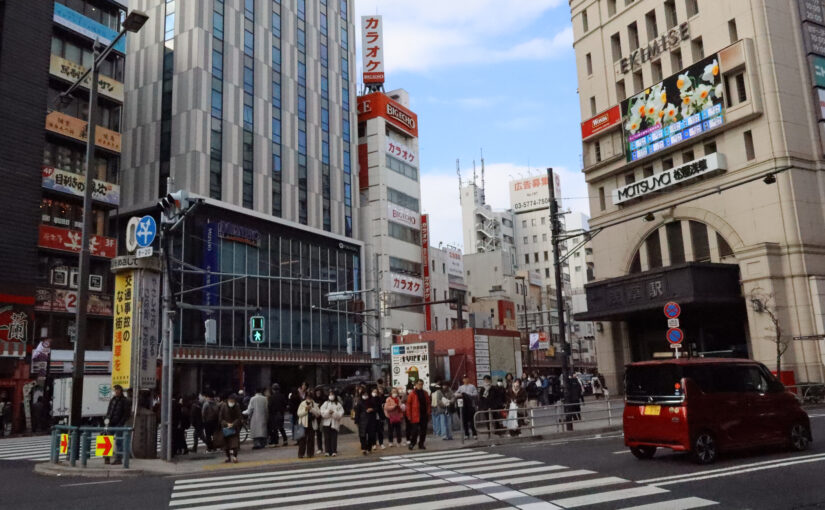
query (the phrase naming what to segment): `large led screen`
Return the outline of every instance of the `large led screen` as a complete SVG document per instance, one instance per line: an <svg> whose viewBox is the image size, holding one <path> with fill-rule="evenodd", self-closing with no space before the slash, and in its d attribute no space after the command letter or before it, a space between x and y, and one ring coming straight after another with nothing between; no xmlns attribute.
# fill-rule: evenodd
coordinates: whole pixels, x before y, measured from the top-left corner
<svg viewBox="0 0 825 510"><path fill-rule="evenodd" d="M720 71L718 56L714 54L636 95L627 99L621 103L622 118L627 162L637 161L721 126L724 120L723 88Z"/></svg>

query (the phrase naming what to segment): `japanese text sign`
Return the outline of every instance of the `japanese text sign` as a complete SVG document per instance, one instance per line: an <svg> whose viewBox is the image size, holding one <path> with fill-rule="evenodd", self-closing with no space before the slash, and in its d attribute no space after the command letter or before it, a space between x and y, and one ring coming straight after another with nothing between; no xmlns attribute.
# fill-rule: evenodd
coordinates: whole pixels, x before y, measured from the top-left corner
<svg viewBox="0 0 825 510"><path fill-rule="evenodd" d="M386 139L387 146L386 147L386 152L394 157L414 166L418 166L415 154L412 150L403 144L388 137Z"/></svg>
<svg viewBox="0 0 825 510"><path fill-rule="evenodd" d="M513 210L516 214L540 209L548 209L550 203L548 182L548 177L545 175L516 180L510 182L510 202ZM560 203L561 194L559 177L554 172L555 190L556 199Z"/></svg>
<svg viewBox="0 0 825 510"><path fill-rule="evenodd" d="M132 328L134 302L135 298L134 291L135 271L125 271L116 275L114 305L115 309L112 362L112 385L120 385L126 388L131 388L131 366L133 326Z"/></svg>
<svg viewBox="0 0 825 510"><path fill-rule="evenodd" d="M87 122L83 120L55 111L51 111L46 118L46 130L81 141L86 142L88 135ZM95 130L95 145L108 150L119 153L121 150L121 134L98 125Z"/></svg>
<svg viewBox="0 0 825 510"><path fill-rule="evenodd" d="M402 294L419 297L423 296L423 290L424 286L421 279L413 276L391 272L389 275L389 279L388 286L391 291Z"/></svg>
<svg viewBox="0 0 825 510"><path fill-rule="evenodd" d="M431 345L426 342L409 344L397 345L392 345L391 354L392 386L398 388L404 388L411 387L414 382L420 379L424 381L424 390L430 391L430 382Z"/></svg>
<svg viewBox="0 0 825 510"><path fill-rule="evenodd" d="M81 248L82 231L78 230L74 230L46 225L39 225L39 233L38 246L50 249L79 253ZM115 256L117 251L116 239L102 236L92 235L89 240L89 249L92 256L111 258Z"/></svg>
<svg viewBox="0 0 825 510"><path fill-rule="evenodd" d="M366 84L380 84L384 83L383 34L382 36L383 26L382 17L378 15L361 17L362 40L362 48L363 82Z"/></svg>
<svg viewBox="0 0 825 510"><path fill-rule="evenodd" d="M42 166L42 186L47 189L79 197L83 197L85 188L85 175L58 169L48 166ZM94 185L92 199L97 201L113 205L119 205L120 197L120 189L119 185L95 179L93 181Z"/></svg>

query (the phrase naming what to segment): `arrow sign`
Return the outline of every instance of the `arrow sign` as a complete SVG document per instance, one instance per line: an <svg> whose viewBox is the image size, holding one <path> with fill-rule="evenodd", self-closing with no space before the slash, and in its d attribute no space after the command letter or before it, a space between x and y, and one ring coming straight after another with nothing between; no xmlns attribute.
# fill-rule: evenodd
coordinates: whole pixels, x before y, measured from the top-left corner
<svg viewBox="0 0 825 510"><path fill-rule="evenodd" d="M95 451L95 456L99 457L102 456L108 457L112 456L113 452L114 440L114 436L108 435L97 436Z"/></svg>
<svg viewBox="0 0 825 510"><path fill-rule="evenodd" d="M672 328L667 331L666 337L668 341L672 344L681 344L684 338L684 335L682 330L678 328Z"/></svg>
<svg viewBox="0 0 825 510"><path fill-rule="evenodd" d="M154 240L157 232L156 222L153 217L147 215L141 218L138 223L135 235L138 246L144 248L150 246Z"/></svg>
<svg viewBox="0 0 825 510"><path fill-rule="evenodd" d="M68 449L69 443L68 434L61 434L60 437L60 444L59 442L60 450L60 454L66 454L68 453Z"/></svg>

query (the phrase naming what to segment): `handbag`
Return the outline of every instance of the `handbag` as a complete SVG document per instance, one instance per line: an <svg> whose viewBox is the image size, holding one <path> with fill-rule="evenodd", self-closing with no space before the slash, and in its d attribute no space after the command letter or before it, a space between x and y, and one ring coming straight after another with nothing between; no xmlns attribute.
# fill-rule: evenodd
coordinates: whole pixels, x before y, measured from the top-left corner
<svg viewBox="0 0 825 510"><path fill-rule="evenodd" d="M295 431L293 435L293 440L298 441L304 438L306 434L306 428L303 426L299 424L300 425L296 425Z"/></svg>
<svg viewBox="0 0 825 510"><path fill-rule="evenodd" d="M234 427L224 427L222 430L223 437L226 438L233 436L237 433L237 432Z"/></svg>

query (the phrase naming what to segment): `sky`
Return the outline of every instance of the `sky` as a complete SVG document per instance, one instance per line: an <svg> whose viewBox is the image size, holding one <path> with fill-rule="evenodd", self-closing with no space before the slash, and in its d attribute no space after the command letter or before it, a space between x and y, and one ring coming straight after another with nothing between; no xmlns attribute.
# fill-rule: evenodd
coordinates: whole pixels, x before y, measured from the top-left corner
<svg viewBox="0 0 825 510"><path fill-rule="evenodd" d="M463 182L471 181L474 160L480 185L480 162L482 149L485 161L487 202L494 208L509 208L509 180L530 175L546 175L547 166L560 173L563 207L588 214L587 192L581 168L580 113L570 13L567 0L355 0L359 71L360 78L360 15L382 14L384 23L385 91L404 87L410 94L412 111L418 114L422 212L430 214L431 243L463 245L456 159L460 161Z"/></svg>

